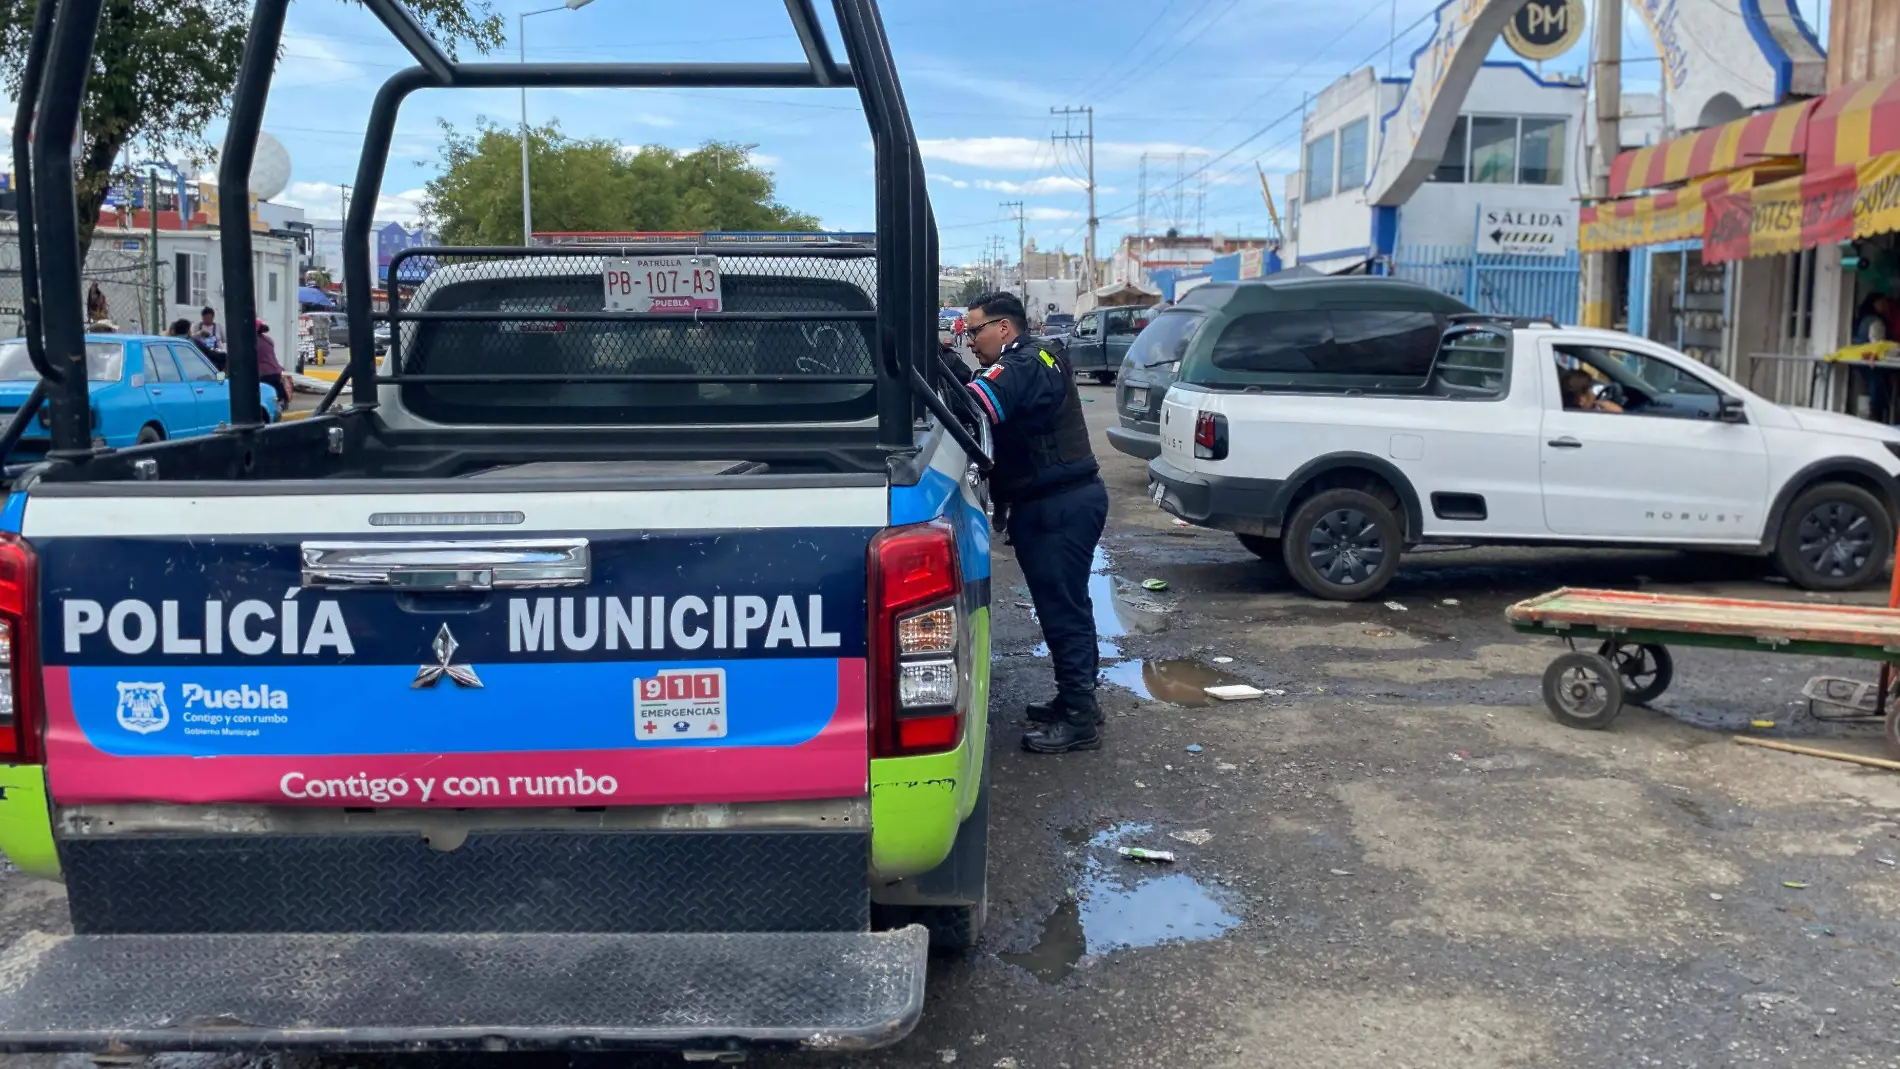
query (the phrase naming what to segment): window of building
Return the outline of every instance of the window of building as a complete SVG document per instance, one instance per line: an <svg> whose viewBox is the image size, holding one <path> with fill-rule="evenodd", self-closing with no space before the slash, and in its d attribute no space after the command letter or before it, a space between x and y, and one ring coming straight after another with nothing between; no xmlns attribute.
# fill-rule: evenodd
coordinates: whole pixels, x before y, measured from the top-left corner
<svg viewBox="0 0 1900 1069"><path fill-rule="evenodd" d="M207 265L204 255L185 252L174 253L174 304L202 307L206 302L207 278Z"/></svg>
<svg viewBox="0 0 1900 1069"><path fill-rule="evenodd" d="M279 273L271 270L268 274L268 285L267 302L274 303L279 300Z"/></svg>
<svg viewBox="0 0 1900 1069"><path fill-rule="evenodd" d="M1287 232L1286 236L1291 239L1297 241L1299 232L1301 200L1296 197L1288 200L1285 222Z"/></svg>
<svg viewBox="0 0 1900 1069"><path fill-rule="evenodd" d="M1563 184L1567 121L1561 118L1525 118L1497 116L1459 116L1448 138L1446 149L1430 180L1437 182L1469 182L1493 184L1559 185Z"/></svg>
<svg viewBox="0 0 1900 1069"><path fill-rule="evenodd" d="M1309 201L1326 198L1334 192L1335 142L1334 135L1330 133L1307 144L1305 164L1304 197Z"/></svg>
<svg viewBox="0 0 1900 1069"><path fill-rule="evenodd" d="M1559 185L1563 183L1566 120L1547 118L1523 118L1521 122L1520 151L1520 183L1530 185Z"/></svg>
<svg viewBox="0 0 1900 1069"><path fill-rule="evenodd" d="M1470 118L1469 137L1471 147L1469 168L1470 182L1482 184L1515 184L1517 176L1517 149L1518 119L1514 117L1493 117L1475 116Z"/></svg>
<svg viewBox="0 0 1900 1069"><path fill-rule="evenodd" d="M1339 148L1338 187L1341 193L1365 186L1367 166L1368 121L1362 118L1340 128L1338 135Z"/></svg>
<svg viewBox="0 0 1900 1069"><path fill-rule="evenodd" d="M1468 118L1461 115L1456 120L1440 162L1429 180L1437 182L1462 183L1466 181L1466 167L1468 151Z"/></svg>

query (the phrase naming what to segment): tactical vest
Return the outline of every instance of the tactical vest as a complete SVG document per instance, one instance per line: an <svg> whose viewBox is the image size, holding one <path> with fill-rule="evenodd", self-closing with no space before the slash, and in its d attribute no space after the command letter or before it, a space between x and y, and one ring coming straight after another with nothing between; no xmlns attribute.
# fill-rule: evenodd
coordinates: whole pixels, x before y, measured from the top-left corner
<svg viewBox="0 0 1900 1069"><path fill-rule="evenodd" d="M996 501L1023 502L1066 490L1095 476L1098 472L1072 368L1062 352L1052 354L1066 387L1062 402L1051 417L1019 424L1016 420L1006 420L997 428L991 488ZM1036 346L1045 353L1048 347Z"/></svg>

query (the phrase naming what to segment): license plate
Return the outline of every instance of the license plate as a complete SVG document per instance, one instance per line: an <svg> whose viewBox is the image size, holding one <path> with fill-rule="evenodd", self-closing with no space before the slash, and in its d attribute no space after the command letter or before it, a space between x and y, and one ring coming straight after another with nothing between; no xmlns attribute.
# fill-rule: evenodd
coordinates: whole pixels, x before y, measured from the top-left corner
<svg viewBox="0 0 1900 1069"><path fill-rule="evenodd" d="M722 280L717 256L667 256L652 257L607 258L603 266L606 310L642 314L722 312Z"/></svg>
<svg viewBox="0 0 1900 1069"><path fill-rule="evenodd" d="M1137 391L1132 391L1127 395L1126 405L1130 412L1147 412L1149 408L1149 399L1146 389Z"/></svg>
<svg viewBox="0 0 1900 1069"><path fill-rule="evenodd" d="M727 733L726 676L723 668L667 670L635 681L635 734L641 741L673 741L685 739L724 738Z"/></svg>

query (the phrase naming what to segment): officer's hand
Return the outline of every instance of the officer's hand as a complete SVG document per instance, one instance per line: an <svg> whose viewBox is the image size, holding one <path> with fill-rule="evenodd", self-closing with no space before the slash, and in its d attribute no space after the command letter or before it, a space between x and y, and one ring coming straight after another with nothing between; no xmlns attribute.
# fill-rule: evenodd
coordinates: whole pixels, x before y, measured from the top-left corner
<svg viewBox="0 0 1900 1069"><path fill-rule="evenodd" d="M992 523L994 531L1006 533L1009 509L1009 505L1005 503L997 503L992 506Z"/></svg>

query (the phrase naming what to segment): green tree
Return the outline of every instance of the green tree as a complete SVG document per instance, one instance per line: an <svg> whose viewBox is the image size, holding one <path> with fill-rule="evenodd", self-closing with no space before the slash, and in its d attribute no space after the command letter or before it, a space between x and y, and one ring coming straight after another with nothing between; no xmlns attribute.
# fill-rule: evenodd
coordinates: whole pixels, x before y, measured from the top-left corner
<svg viewBox="0 0 1900 1069"><path fill-rule="evenodd" d="M978 297L984 295L990 288L988 284L983 278L973 277L965 280L958 293L957 301L958 307L966 307Z"/></svg>
<svg viewBox="0 0 1900 1069"><path fill-rule="evenodd" d="M554 124L529 130L534 224L538 231L593 231L818 230L818 219L776 203L774 177L751 161L748 146L711 141L688 153L654 145L631 150L609 139L568 137ZM444 123L440 174L427 183L423 213L445 244L511 244L521 242L520 139L514 130L482 122L471 135Z"/></svg>
<svg viewBox="0 0 1900 1069"><path fill-rule="evenodd" d="M82 114L82 151L76 185L82 256L88 246L117 160L128 145L142 155L182 157L202 164L214 151L203 136L208 122L225 112L235 84L252 7L246 0L106 0L94 50L94 68L88 79ZM484 52L502 43L503 23L484 0L406 0L406 5L450 52L463 43ZM8 0L0 6L0 65L9 93L17 97L38 0Z"/></svg>

